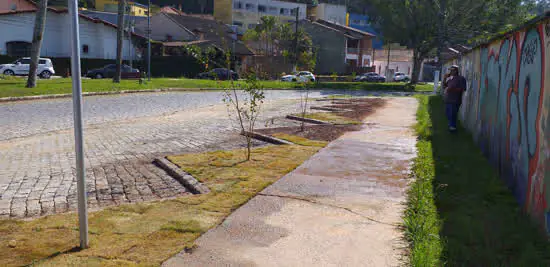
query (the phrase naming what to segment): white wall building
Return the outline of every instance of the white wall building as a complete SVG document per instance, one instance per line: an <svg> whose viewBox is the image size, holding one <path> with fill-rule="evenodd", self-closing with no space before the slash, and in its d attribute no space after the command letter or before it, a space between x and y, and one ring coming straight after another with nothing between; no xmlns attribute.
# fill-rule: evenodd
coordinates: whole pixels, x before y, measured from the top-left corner
<svg viewBox="0 0 550 267"><path fill-rule="evenodd" d="M322 3L316 6L314 10L316 19L320 19L335 23L342 25L346 25L347 9L346 5L338 5Z"/></svg>
<svg viewBox="0 0 550 267"><path fill-rule="evenodd" d="M80 29L81 58L116 59L117 30L116 25L100 20L87 17L81 15L79 19ZM24 11L5 14L0 14L0 55L5 55L22 56L18 54L30 48L30 44L32 40L35 17L35 11ZM41 51L41 57L70 57L71 49L70 45L69 14L65 11L55 11L51 9L47 12L45 29ZM135 43L131 44L129 40L125 40L123 47L123 57L126 61L131 58L135 59L139 59L139 53L137 51ZM141 37L134 37L135 40Z"/></svg>
<svg viewBox="0 0 550 267"><path fill-rule="evenodd" d="M298 19L302 20L306 19L307 9L307 4L289 2L273 0L231 0L214 0L214 16L218 19L228 24L237 25L239 33L243 33L247 30L255 27L263 16L273 16L278 17L281 22L294 22L296 19L296 8L299 8ZM231 8L231 12L222 12L224 8L228 8L230 4Z"/></svg>

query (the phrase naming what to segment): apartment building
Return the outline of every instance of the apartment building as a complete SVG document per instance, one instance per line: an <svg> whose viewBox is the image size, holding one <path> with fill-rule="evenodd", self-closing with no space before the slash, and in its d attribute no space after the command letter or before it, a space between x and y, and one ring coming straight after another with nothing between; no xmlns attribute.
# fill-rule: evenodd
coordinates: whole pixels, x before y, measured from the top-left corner
<svg viewBox="0 0 550 267"><path fill-rule="evenodd" d="M95 9L99 11L111 12L112 13L117 13L118 9L118 0L95 0ZM139 3L130 1L127 4L128 14L132 15L133 16L147 16L148 12L148 7Z"/></svg>
<svg viewBox="0 0 550 267"><path fill-rule="evenodd" d="M298 8L298 19L302 20L306 19L307 9L307 4L296 3L283 1L269 0L214 0L214 16L216 19L228 24L237 26L238 33L242 34L249 29L253 29L259 22L261 17L266 16L273 16L277 17L284 22L296 21L296 8Z"/></svg>
<svg viewBox="0 0 550 267"><path fill-rule="evenodd" d="M344 5L338 5L323 3L314 6L310 6L308 10L308 17L314 21L319 19L342 25L346 25L347 15L347 7Z"/></svg>

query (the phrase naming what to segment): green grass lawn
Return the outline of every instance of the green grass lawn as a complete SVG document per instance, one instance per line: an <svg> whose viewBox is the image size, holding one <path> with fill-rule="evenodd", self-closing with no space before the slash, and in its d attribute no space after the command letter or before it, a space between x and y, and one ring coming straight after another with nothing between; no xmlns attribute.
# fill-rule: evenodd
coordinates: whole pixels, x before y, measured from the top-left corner
<svg viewBox="0 0 550 267"><path fill-rule="evenodd" d="M447 131L447 123L443 110L443 102L439 96L419 96L420 106L417 114L418 122L416 129L420 139L417 144L418 154L413 170L416 178L409 192L408 208L405 215L406 236L411 245L410 261L412 266L550 266L550 245L546 239L546 235L522 212L515 199L473 141L471 135L461 128L458 134L452 134Z"/></svg>
<svg viewBox="0 0 550 267"><path fill-rule="evenodd" d="M144 90L168 88L180 88L193 90L200 89L218 89L229 86L231 82L225 81L221 82L209 80L165 78L155 78L150 82L142 84L135 80L123 80L120 84L115 84L109 79L92 80L88 79L82 79L83 92L104 92L128 90ZM67 94L71 93L72 87L72 80L68 78L64 78L47 80L39 80L37 88L25 88L26 79L22 78L14 78L4 79L0 78L0 97L14 97L40 95L61 94ZM415 90L411 87L406 87L405 83L354 83L332 82L324 82L311 85L316 89L335 89L358 90L387 91L410 91ZM302 88L302 84L276 81L264 81L262 83L265 88L272 89L295 89ZM425 85L419 85L415 88L420 91L426 91Z"/></svg>
<svg viewBox="0 0 550 267"><path fill-rule="evenodd" d="M287 138L298 141L300 145L269 146L252 149L252 160L245 161L245 150L218 151L169 156L170 160L210 188L211 192L206 194L179 197L165 200L122 205L89 212L89 229L90 247L85 250L77 250L78 238L78 229L77 214L71 213L57 214L31 220L0 219L0 266L100 266L160 266L163 262L186 248L193 248L197 237L221 223L231 213L269 185L293 170L328 143L287 136Z"/></svg>

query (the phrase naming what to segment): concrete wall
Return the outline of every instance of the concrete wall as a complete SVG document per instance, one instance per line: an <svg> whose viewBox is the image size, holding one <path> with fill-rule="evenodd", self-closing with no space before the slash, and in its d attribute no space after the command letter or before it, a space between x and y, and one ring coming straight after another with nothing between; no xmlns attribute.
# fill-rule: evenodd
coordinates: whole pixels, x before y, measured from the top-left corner
<svg viewBox="0 0 550 267"><path fill-rule="evenodd" d="M317 51L317 60L315 70L315 74L332 74L333 72L340 73L346 73L346 38L343 34L339 32L315 23L307 22L303 22L300 26L310 35L313 44Z"/></svg>
<svg viewBox="0 0 550 267"><path fill-rule="evenodd" d="M412 74L413 63L409 61L390 61L389 68L390 69L394 70L394 72L402 72L408 75ZM376 67L376 72L382 75L386 75L386 71L387 61L381 61L377 60L373 62ZM389 79L391 77L387 77L389 81Z"/></svg>
<svg viewBox="0 0 550 267"><path fill-rule="evenodd" d="M331 4L321 3L316 8L316 17L317 19L321 19L342 25L346 25L347 11L347 9L345 5L335 5Z"/></svg>
<svg viewBox="0 0 550 267"><path fill-rule="evenodd" d="M493 166L498 169L500 176L508 185L522 207L548 232L550 228L550 82L550 42L550 19L546 18L500 39L474 49L455 62L461 65L463 73L468 82L468 89L464 97L461 115L464 126L471 131L476 141Z"/></svg>
<svg viewBox="0 0 550 267"><path fill-rule="evenodd" d="M79 20L81 46L88 45L88 53L84 53L81 49L81 58L116 59L116 28L100 23L94 23L81 17ZM69 21L68 13L59 13L48 11L46 18L46 23L40 57L70 57L70 43L69 32L67 28ZM35 17L35 12L24 13L0 15L0 50L0 55L6 55L7 51L6 43L12 41L19 41L32 42L32 36ZM129 41L125 40L123 47L123 59L130 59L130 49L135 50L135 46L130 47ZM135 51L132 58L137 59Z"/></svg>

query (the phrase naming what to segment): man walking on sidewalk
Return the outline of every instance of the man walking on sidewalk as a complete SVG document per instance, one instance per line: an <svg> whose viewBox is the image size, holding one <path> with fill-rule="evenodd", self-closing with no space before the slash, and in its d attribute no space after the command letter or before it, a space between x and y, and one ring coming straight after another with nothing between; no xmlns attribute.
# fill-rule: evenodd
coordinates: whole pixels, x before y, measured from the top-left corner
<svg viewBox="0 0 550 267"><path fill-rule="evenodd" d="M458 113L462 100L463 93L466 91L466 79L459 74L459 66L453 65L450 69L450 74L444 81L445 91L444 95L444 99L446 106L446 113L449 123L449 131L454 132L457 130L457 125Z"/></svg>

